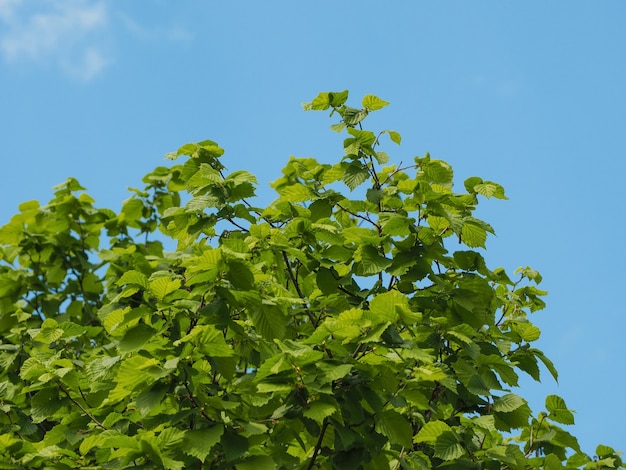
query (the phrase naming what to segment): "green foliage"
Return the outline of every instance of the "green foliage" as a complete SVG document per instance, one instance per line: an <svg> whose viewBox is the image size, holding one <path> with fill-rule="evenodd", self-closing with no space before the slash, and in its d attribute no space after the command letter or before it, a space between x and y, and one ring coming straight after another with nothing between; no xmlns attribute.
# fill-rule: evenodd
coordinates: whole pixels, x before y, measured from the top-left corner
<svg viewBox="0 0 626 470"><path fill-rule="evenodd" d="M74 178L56 187L54 197L45 207L31 200L0 231L0 468L255 468L408 468L619 468L623 463L613 448L598 446L594 460L582 452L575 438L559 426L573 424L573 414L561 397L548 396L545 410L534 417L525 400L514 392L521 372L539 380L540 363L557 379L555 367L532 343L541 335L529 316L544 306L539 273L527 267L519 270L514 281L501 269L489 269L480 251L493 227L472 215L481 197L506 199L502 186L473 176L465 181L463 193L454 192L452 166L426 154L403 166L391 163L383 143L401 144L399 132L387 130L377 133L361 128L365 117L389 104L372 94L363 98L360 109L347 106L348 92L321 93L304 109L329 110L341 120L332 130L346 133L343 158L332 166L309 158L292 158L272 185L279 197L266 208L253 206L256 178L246 171L226 172L220 147L212 140L186 145L166 157L182 162L153 170L118 212L98 208ZM165 252L161 239L176 242L176 251Z"/></svg>

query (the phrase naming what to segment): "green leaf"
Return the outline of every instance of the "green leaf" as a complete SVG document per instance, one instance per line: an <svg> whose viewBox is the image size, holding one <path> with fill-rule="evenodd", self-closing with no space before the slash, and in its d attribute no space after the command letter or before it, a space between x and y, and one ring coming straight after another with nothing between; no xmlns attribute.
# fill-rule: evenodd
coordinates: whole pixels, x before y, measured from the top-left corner
<svg viewBox="0 0 626 470"><path fill-rule="evenodd" d="M401 137L400 133L390 130L384 131L387 132L389 136L392 141L393 142L399 145L401 144Z"/></svg>
<svg viewBox="0 0 626 470"><path fill-rule="evenodd" d="M279 192L281 196L281 199L292 202L303 202L307 201L311 199L311 195L310 191L308 187L302 184L298 183L294 183L294 184L280 188Z"/></svg>
<svg viewBox="0 0 626 470"><path fill-rule="evenodd" d="M332 401L325 399L320 399L310 403L303 413L304 416L313 420L320 424L324 421L324 419L334 414L338 410L337 404Z"/></svg>
<svg viewBox="0 0 626 470"><path fill-rule="evenodd" d="M258 332L263 338L271 340L276 339L283 339L287 330L284 313L276 306L262 304L260 308L254 311L251 316L254 325Z"/></svg>
<svg viewBox="0 0 626 470"><path fill-rule="evenodd" d="M343 105L347 101L349 94L349 90L345 90L338 92L328 92L328 98L329 104L333 107L339 107Z"/></svg>
<svg viewBox="0 0 626 470"><path fill-rule="evenodd" d="M380 433L388 437L392 444L398 444L406 448L410 448L412 440L412 429L408 420L401 414L394 410L385 410L377 416L376 425L376 430Z"/></svg>
<svg viewBox="0 0 626 470"><path fill-rule="evenodd" d="M494 415L496 426L498 430L510 431L527 425L531 415L531 411L528 405L524 404L514 410L505 412L494 410Z"/></svg>
<svg viewBox="0 0 626 470"><path fill-rule="evenodd" d="M478 225L471 222L467 222L463 224L461 232L461 239L467 246L472 247L485 247L485 242L487 237L487 233L485 229Z"/></svg>
<svg viewBox="0 0 626 470"><path fill-rule="evenodd" d="M219 357L231 357L234 353L231 347L225 341L223 333L211 325L203 325L194 327L191 332L179 340L174 342L175 346L177 343L192 342L202 351L210 356Z"/></svg>
<svg viewBox="0 0 626 470"><path fill-rule="evenodd" d="M500 397L494 398L493 410L497 412L501 412L506 413L511 412L526 404L526 401L520 397L514 394L507 394Z"/></svg>
<svg viewBox="0 0 626 470"><path fill-rule="evenodd" d="M245 263L233 260L227 262L228 268L228 279L236 289L248 290L253 288L254 284L254 276L250 268Z"/></svg>
<svg viewBox="0 0 626 470"><path fill-rule="evenodd" d="M358 109L349 107L345 107L342 111L342 114L344 122L347 126L355 126L365 119L368 113L368 109Z"/></svg>
<svg viewBox="0 0 626 470"><path fill-rule="evenodd" d="M101 294L103 291L103 286L100 278L93 273L88 273L83 276L82 285L83 291L87 293L96 294Z"/></svg>
<svg viewBox="0 0 626 470"><path fill-rule="evenodd" d="M435 450L435 456L445 461L449 461L457 459L464 455L465 451L452 431L445 431L437 437L434 448Z"/></svg>
<svg viewBox="0 0 626 470"><path fill-rule="evenodd" d="M581 452L578 440L574 436L567 432L553 425L552 429L555 433L555 437L550 440L550 442L564 448L570 448L577 452Z"/></svg>
<svg viewBox="0 0 626 470"><path fill-rule="evenodd" d="M541 468L547 470L559 470L563 468L561 461L557 456L553 454L548 454L544 459L543 464Z"/></svg>
<svg viewBox="0 0 626 470"><path fill-rule="evenodd" d="M125 285L136 285L141 287L147 289L149 285L147 277L142 273L138 271L134 270L128 270L116 281L116 285L120 286Z"/></svg>
<svg viewBox="0 0 626 470"><path fill-rule="evenodd" d="M116 401L127 396L134 390L148 381L151 381L152 377L149 371L150 368L158 366L159 362L157 359L144 357L138 355L127 358L122 362L116 377L117 383L116 387L109 396L110 400Z"/></svg>
<svg viewBox="0 0 626 470"><path fill-rule="evenodd" d="M207 429L199 429L186 431L182 446L182 450L187 454L197 458L201 461L204 462L214 446L219 442L224 432L224 426L221 424L217 424Z"/></svg>
<svg viewBox="0 0 626 470"><path fill-rule="evenodd" d="M127 223L132 227L138 228L139 226L136 222L143 218L143 214L145 207L143 201L139 199L135 198L131 198L124 203L122 210L122 214L123 216L121 220Z"/></svg>
<svg viewBox="0 0 626 470"><path fill-rule="evenodd" d="M475 186L483 183L483 180L478 177L474 176L467 178L464 182L464 186L468 193L475 193Z"/></svg>
<svg viewBox="0 0 626 470"><path fill-rule="evenodd" d="M499 199L508 199L504 193L504 189L501 185L491 182L485 182L473 185L473 191L488 198L495 197Z"/></svg>
<svg viewBox="0 0 626 470"><path fill-rule="evenodd" d="M333 107L339 107L343 105L346 101L348 97L348 90L345 90L341 92L322 92L317 95L311 102L302 104L305 111L310 110L325 110L332 106Z"/></svg>
<svg viewBox="0 0 626 470"><path fill-rule="evenodd" d="M247 183L257 184L257 180L256 176L249 172L244 170L238 170L230 174L225 178L225 182L232 182L237 185Z"/></svg>
<svg viewBox="0 0 626 470"><path fill-rule="evenodd" d="M545 401L546 408L549 412L548 418L556 422L563 424L569 425L574 424L574 417L572 412L567 407L564 400L560 397L556 395L550 395L546 397L546 403Z"/></svg>
<svg viewBox="0 0 626 470"><path fill-rule="evenodd" d="M353 190L368 179L370 175L366 167L356 163L349 165L345 170L343 177L343 180L350 189Z"/></svg>
<svg viewBox="0 0 626 470"><path fill-rule="evenodd" d="M560 396L556 395L548 395L546 398L546 410L551 411L566 410L567 406L564 401Z"/></svg>
<svg viewBox="0 0 626 470"><path fill-rule="evenodd" d="M394 323L397 321L400 309L404 308L409 309L408 300L405 295L395 290L392 290L378 295L371 300L370 305L370 310L372 314L377 320Z"/></svg>
<svg viewBox="0 0 626 470"><path fill-rule="evenodd" d="M33 397L30 404L30 414L33 423L40 423L47 419L51 419L62 407L62 403L56 390L50 388L46 388L36 393Z"/></svg>
<svg viewBox="0 0 626 470"><path fill-rule="evenodd" d="M432 160L422 167L424 174L430 178L432 182L446 184L452 182L453 174L452 167L448 164L440 160Z"/></svg>
<svg viewBox="0 0 626 470"><path fill-rule="evenodd" d="M330 295L337 292L338 284L339 286L338 280L335 276L330 269L324 268L320 268L316 275L316 283L324 295Z"/></svg>
<svg viewBox="0 0 626 470"><path fill-rule="evenodd" d="M0 245L18 245L22 237L23 232L23 228L21 224L14 218L11 222L5 225L0 228Z"/></svg>
<svg viewBox="0 0 626 470"><path fill-rule="evenodd" d="M139 349L148 341L157 334L157 331L145 324L141 323L126 331L125 335L118 345L118 350L123 354Z"/></svg>
<svg viewBox="0 0 626 470"><path fill-rule="evenodd" d="M135 401L138 410L141 414L143 416L150 414L160 406L169 389L169 385L157 383L150 388L145 390L138 395Z"/></svg>
<svg viewBox="0 0 626 470"><path fill-rule="evenodd" d="M552 361L545 356L543 352L539 350L534 348L530 348L527 352L534 354L535 357L542 361L554 379L554 380L558 382L558 373Z"/></svg>
<svg viewBox="0 0 626 470"><path fill-rule="evenodd" d="M111 371L114 365L120 361L120 356L116 356L112 357L104 356L105 357L96 358L91 361L87 366L87 376L91 381L96 382L108 375Z"/></svg>
<svg viewBox="0 0 626 470"><path fill-rule="evenodd" d="M381 109L389 104L389 102L385 101L374 95L366 95L362 100L362 107L373 111Z"/></svg>
<svg viewBox="0 0 626 470"><path fill-rule="evenodd" d="M377 248L371 245L361 245L355 254L355 257L360 255L361 271L357 274L365 276L378 274L386 269L392 264L392 260L385 257L380 254Z"/></svg>
<svg viewBox="0 0 626 470"><path fill-rule="evenodd" d="M595 453L599 458L603 458L615 455L616 454L615 450L611 447L604 445L598 445L596 448Z"/></svg>
<svg viewBox="0 0 626 470"><path fill-rule="evenodd" d="M392 236L408 236L411 232L410 227L415 223L415 219L406 217L406 216L398 214L393 214L386 217L381 217L382 229L384 234Z"/></svg>
<svg viewBox="0 0 626 470"><path fill-rule="evenodd" d="M330 364L326 362L320 362L316 364L316 365L319 370L322 371L323 376L322 380L326 383L335 381L340 379L344 377L352 370L353 366L350 364Z"/></svg>
<svg viewBox="0 0 626 470"><path fill-rule="evenodd" d="M523 341L530 342L538 340L541 334L541 332L539 328L529 323L518 323L513 326L513 330L518 334Z"/></svg>
<svg viewBox="0 0 626 470"><path fill-rule="evenodd" d="M414 443L421 443L423 442L432 444L436 442L439 437L443 434L447 432L451 432L452 430L449 425L441 421L431 421L426 423L414 437L413 440Z"/></svg>
<svg viewBox="0 0 626 470"><path fill-rule="evenodd" d="M376 137L374 133L370 131L361 130L353 128L349 128L347 133L354 137L354 139L347 139L344 142L344 149L347 142L352 142L350 145L355 147L355 151L349 151L346 149L346 154L356 154L359 147L369 147L373 145L376 141Z"/></svg>
<svg viewBox="0 0 626 470"><path fill-rule="evenodd" d="M330 126L331 130L340 133L346 128L346 124L342 122L335 124Z"/></svg>
<svg viewBox="0 0 626 470"><path fill-rule="evenodd" d="M253 455L244 461L237 463L237 470L274 470L278 468L273 458L269 456L257 455Z"/></svg>
<svg viewBox="0 0 626 470"><path fill-rule="evenodd" d="M256 379L259 380L263 379L271 375L275 375L292 368L291 362L290 362L285 354L277 354L264 361L257 371L256 375Z"/></svg>
<svg viewBox="0 0 626 470"><path fill-rule="evenodd" d="M227 462L231 462L239 458L248 450L248 440L244 437L228 429L226 429L222 437L221 442L222 448Z"/></svg>
<svg viewBox="0 0 626 470"><path fill-rule="evenodd" d="M154 279L149 282L149 288L152 294L156 297L158 301L163 301L166 296L180 288L181 284L180 279L174 279L166 277L159 277Z"/></svg>

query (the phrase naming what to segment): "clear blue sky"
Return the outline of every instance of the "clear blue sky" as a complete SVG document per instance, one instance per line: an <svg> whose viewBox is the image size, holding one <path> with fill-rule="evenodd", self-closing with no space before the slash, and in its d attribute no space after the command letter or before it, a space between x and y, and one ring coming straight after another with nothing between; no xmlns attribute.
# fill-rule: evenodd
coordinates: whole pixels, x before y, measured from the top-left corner
<svg viewBox="0 0 626 470"><path fill-rule="evenodd" d="M0 224L5 223L25 199L49 200L52 186L74 175L103 206L118 210L130 186L140 186L140 178L155 166L164 164L163 155L187 142L210 138L226 148L225 163L231 170L245 168L259 175L261 200L272 199L267 183L276 178L289 155L310 156L329 162L341 157L341 138L327 129L331 122L324 113L303 113L300 106L321 91L349 89L356 104L368 92L392 102L368 124L397 130L404 136L401 148L388 148L395 162L428 152L453 164L459 186L467 176L477 175L504 185L510 201L487 201L479 214L494 226L498 236L489 240L487 256L492 267L530 265L544 274L543 287L550 291L547 309L532 318L544 332L538 345L553 359L561 375L557 386L545 372L541 386L525 380L521 393L538 412L546 394L559 393L578 414L572 430L588 453L599 441L626 451L624 394L626 389L624 340L626 272L625 240L626 106L626 4L623 0L550 2L458 1L437 2L407 1L249 1L226 2L194 1L0 0L0 129L1 145Z"/></svg>

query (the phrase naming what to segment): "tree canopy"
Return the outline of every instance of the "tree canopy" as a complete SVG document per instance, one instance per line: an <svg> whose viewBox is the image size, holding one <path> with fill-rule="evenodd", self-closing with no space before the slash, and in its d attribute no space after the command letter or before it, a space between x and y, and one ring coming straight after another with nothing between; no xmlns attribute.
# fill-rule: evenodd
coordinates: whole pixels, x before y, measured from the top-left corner
<svg viewBox="0 0 626 470"><path fill-rule="evenodd" d="M118 212L99 207L75 178L58 185L49 204L27 201L0 232L0 468L208 468L267 469L300 468L383 469L617 468L623 466L618 451L600 444L594 457L585 454L566 426L574 423L574 415L560 396L547 396L544 410L535 415L516 390L520 373L539 380L541 370L558 379L554 364L532 344L541 334L529 315L544 308L541 274L527 266L510 275L501 268L489 269L481 252L493 227L472 215L483 198L507 199L502 185L476 177L465 179L461 193L454 191L452 166L427 154L405 164L394 164L384 149L402 142L396 130L369 131L362 127L367 116L389 104L375 95L364 96L360 107L347 106L348 91L319 93L304 109L328 111L340 121L330 128L345 134L343 158L331 165L310 158L291 158L272 185L278 197L266 207L255 207L256 177L246 170L227 171L219 144L209 140L185 145L165 157L175 162L149 172Z"/></svg>

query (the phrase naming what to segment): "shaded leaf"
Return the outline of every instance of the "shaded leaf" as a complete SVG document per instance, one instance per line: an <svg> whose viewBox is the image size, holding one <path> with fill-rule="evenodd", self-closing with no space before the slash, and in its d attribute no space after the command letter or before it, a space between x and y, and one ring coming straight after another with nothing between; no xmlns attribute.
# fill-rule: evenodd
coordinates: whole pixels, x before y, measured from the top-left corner
<svg viewBox="0 0 626 470"><path fill-rule="evenodd" d="M396 411L392 410L385 410L377 416L376 425L376 430L382 434L388 437L391 443L400 445L407 448L411 448L412 436L412 429L408 420L402 415Z"/></svg>
<svg viewBox="0 0 626 470"><path fill-rule="evenodd" d="M442 459L442 460L449 461L457 459L465 454L465 451L452 431L445 431L437 437L434 448L435 450L435 456Z"/></svg>

